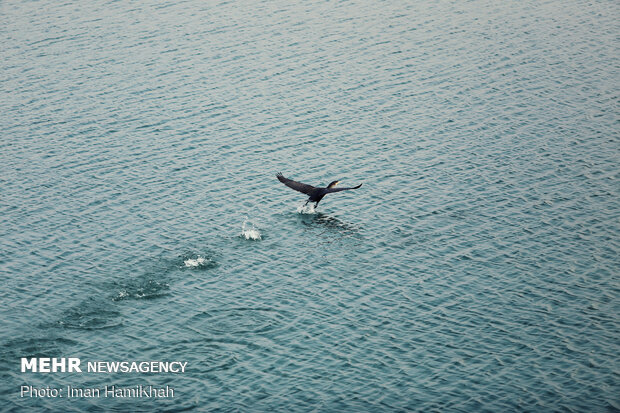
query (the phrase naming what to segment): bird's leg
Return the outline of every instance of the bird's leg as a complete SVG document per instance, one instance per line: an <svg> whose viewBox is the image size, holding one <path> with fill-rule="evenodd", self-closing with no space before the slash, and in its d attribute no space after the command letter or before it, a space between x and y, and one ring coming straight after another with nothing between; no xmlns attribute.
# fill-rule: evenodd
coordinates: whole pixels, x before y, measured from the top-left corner
<svg viewBox="0 0 620 413"><path fill-rule="evenodd" d="M314 207L315 209L318 207L318 203L320 202L316 202Z"/></svg>
<svg viewBox="0 0 620 413"><path fill-rule="evenodd" d="M304 207L308 205L306 204L308 204L310 200L308 199L304 205Z"/></svg>

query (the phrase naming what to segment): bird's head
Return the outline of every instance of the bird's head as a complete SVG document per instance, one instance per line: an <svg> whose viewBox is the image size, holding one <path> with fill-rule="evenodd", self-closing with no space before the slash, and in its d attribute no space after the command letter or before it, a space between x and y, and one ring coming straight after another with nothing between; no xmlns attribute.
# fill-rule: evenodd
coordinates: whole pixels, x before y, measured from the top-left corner
<svg viewBox="0 0 620 413"><path fill-rule="evenodd" d="M331 188L336 187L339 183L341 181L337 180L332 182L328 185L327 189L328 188Z"/></svg>

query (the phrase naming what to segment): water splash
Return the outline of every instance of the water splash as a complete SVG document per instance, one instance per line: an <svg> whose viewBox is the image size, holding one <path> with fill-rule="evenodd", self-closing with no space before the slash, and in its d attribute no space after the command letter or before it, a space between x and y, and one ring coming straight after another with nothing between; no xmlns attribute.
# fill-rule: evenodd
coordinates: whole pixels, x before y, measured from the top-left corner
<svg viewBox="0 0 620 413"><path fill-rule="evenodd" d="M302 206L299 206L297 209L297 213L302 214L314 214L315 212L315 208L313 204L306 204Z"/></svg>
<svg viewBox="0 0 620 413"><path fill-rule="evenodd" d="M129 297L129 293L125 290L121 290L113 299L115 301L119 301Z"/></svg>
<svg viewBox="0 0 620 413"><path fill-rule="evenodd" d="M196 257L198 258L191 258L187 259L184 261L185 267L192 268L201 267L207 264L209 261L208 259L200 256Z"/></svg>
<svg viewBox="0 0 620 413"><path fill-rule="evenodd" d="M241 236L245 238L247 240L261 240L262 238L260 231L251 223L248 223L248 219L246 218L243 223L242 228L242 232Z"/></svg>

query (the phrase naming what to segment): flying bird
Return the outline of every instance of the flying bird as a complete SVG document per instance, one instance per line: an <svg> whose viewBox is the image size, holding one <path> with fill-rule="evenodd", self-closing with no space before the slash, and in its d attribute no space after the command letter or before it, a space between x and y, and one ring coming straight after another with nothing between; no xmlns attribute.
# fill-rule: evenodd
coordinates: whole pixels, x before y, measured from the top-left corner
<svg viewBox="0 0 620 413"><path fill-rule="evenodd" d="M324 188L316 187L306 184L289 179L283 176L282 173L278 173L276 176L280 182L293 189L308 195L309 197L304 206L305 206L310 202L315 202L315 209L326 194L348 190L361 188L362 184L354 187L346 187L336 188L340 181L334 181Z"/></svg>

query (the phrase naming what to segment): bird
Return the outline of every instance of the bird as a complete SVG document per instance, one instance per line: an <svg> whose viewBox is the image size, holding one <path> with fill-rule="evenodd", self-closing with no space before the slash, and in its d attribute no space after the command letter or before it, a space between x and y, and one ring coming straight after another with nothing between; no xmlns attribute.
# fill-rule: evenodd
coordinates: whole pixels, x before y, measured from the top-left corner
<svg viewBox="0 0 620 413"><path fill-rule="evenodd" d="M308 195L309 197L304 206L304 207L310 202L315 202L315 208L317 208L319 203L326 194L348 190L359 189L363 184L353 187L346 187L336 188L340 181L338 180L331 182L326 188L317 187L292 180L285 177L279 172L276 176L278 180L290 188Z"/></svg>

